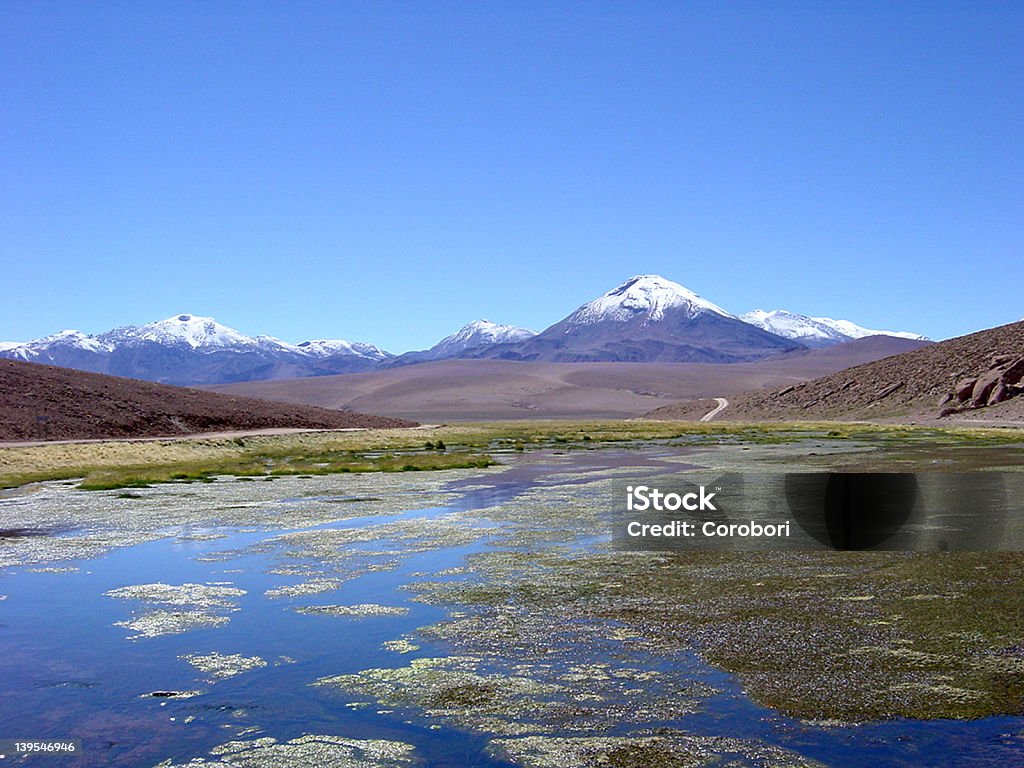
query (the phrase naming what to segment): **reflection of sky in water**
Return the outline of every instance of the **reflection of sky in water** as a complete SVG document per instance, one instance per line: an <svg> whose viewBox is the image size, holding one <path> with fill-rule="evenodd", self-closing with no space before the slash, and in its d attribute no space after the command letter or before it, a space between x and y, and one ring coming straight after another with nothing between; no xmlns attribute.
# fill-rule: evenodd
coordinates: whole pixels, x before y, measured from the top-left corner
<svg viewBox="0 0 1024 768"><path fill-rule="evenodd" d="M346 704L366 698L308 686L316 679L376 667L402 667L414 658L446 655L445 647L415 638L420 650L402 655L381 646L445 617L445 610L413 601L414 593L400 588L417 577L460 565L467 554L489 547L485 512L481 512L481 538L474 543L410 553L400 541L353 543L354 550L405 552L395 570L365 573L343 581L337 591L268 600L264 591L310 580L316 575L274 575L266 572L285 563L279 549L254 547L283 532L190 528L190 534L227 533L227 537L209 540L169 538L115 550L103 557L75 563L79 572L35 574L23 568L0 576L0 647L0 738L83 738L88 765L151 766L169 757L182 762L247 732L285 740L307 732L410 742L430 766L504 765L485 754L486 738L444 726L439 729L407 712L378 714L378 707L350 708ZM734 679L688 653L669 663L608 644L606 657L582 660L661 669L710 684L721 692L703 700L700 711L662 723L694 734L759 739L835 766L890 765L1006 765L1006 752L997 755L996 746L1024 755L1021 718L988 718L977 721L895 722L825 729L792 720L750 702ZM152 583L227 583L245 590L225 626L128 642L131 631L114 625L148 606L103 595L119 586ZM487 508L510 500L527 487L578 467L557 460L542 470L517 467L500 474L453 483L452 491L465 486L464 495L445 507L349 520L305 529L342 529ZM262 657L268 665L212 684L180 655L215 653ZM295 613L293 605L365 604L408 607L407 615L353 619ZM624 465L622 455L587 453L571 459L576 463L591 460L594 480ZM187 700L139 698L149 691L203 690L205 694ZM660 465L653 453L645 458L632 453L624 461L641 459L651 471ZM552 480L557 484L585 482L578 474ZM221 559L207 557L215 552L245 552ZM291 497L289 505L324 501Z"/></svg>

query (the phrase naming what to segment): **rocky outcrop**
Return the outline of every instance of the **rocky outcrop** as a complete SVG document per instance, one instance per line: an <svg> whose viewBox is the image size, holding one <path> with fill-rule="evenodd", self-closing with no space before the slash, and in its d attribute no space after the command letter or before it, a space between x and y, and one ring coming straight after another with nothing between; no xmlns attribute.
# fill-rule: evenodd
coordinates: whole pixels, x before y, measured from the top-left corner
<svg viewBox="0 0 1024 768"><path fill-rule="evenodd" d="M992 357L990 370L978 375L963 378L957 382L952 392L946 395L940 403L943 407L939 416L945 416L966 410L982 408L1003 402L1024 393L1024 357L1015 358L1011 355L1000 355Z"/></svg>

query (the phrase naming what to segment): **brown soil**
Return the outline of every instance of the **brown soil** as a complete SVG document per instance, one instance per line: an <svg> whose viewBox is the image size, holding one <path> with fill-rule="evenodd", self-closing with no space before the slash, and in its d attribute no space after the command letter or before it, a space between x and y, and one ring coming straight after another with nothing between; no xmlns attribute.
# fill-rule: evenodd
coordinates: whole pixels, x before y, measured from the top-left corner
<svg viewBox="0 0 1024 768"><path fill-rule="evenodd" d="M995 360L1009 356L1015 359L1024 356L1024 322L1018 322L933 344L919 349L850 368L805 383L781 388L768 393L752 393L731 400L730 406L717 419L786 420L829 419L873 419L884 420L914 418L936 419L941 409L941 402L954 388L958 381L991 371ZM1010 401L996 406L977 409L951 417L956 421L980 420L1017 421L1024 412L1024 403ZM665 409L660 409L660 418L666 418Z"/></svg>
<svg viewBox="0 0 1024 768"><path fill-rule="evenodd" d="M372 428L414 426L414 422L302 405L291 405L146 382L18 361L0 360L0 440L45 440L170 436L204 432L277 428Z"/></svg>

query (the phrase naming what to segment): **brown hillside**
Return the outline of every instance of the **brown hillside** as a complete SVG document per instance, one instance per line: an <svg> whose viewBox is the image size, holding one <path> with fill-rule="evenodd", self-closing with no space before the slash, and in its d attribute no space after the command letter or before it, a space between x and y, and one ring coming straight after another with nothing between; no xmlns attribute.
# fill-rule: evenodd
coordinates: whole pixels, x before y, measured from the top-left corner
<svg viewBox="0 0 1024 768"><path fill-rule="evenodd" d="M277 428L332 428L413 426L414 422L308 406L277 403L17 361L0 360L0 440L75 439L164 436L213 431Z"/></svg>
<svg viewBox="0 0 1024 768"><path fill-rule="evenodd" d="M735 400L721 418L790 420L816 418L872 418L936 417L951 404L977 415L985 414L990 409L983 407L973 408L970 399L963 403L948 399L965 381L995 379L1015 362L1024 357L1024 321L959 337L869 363L849 368L827 376L767 393L752 393ZM1001 406L997 410L1007 415L1018 410L1016 406Z"/></svg>

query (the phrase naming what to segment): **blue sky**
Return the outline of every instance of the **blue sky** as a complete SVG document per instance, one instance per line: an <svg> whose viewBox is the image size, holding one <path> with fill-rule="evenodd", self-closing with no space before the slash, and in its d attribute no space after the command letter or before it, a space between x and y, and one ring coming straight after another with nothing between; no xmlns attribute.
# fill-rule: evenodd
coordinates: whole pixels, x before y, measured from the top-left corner
<svg viewBox="0 0 1024 768"><path fill-rule="evenodd" d="M781 307L943 338L1022 318L1024 5L1012 3L587 3L15 2L0 4L0 340L26 340L69 327L91 332L186 312L210 315L244 332L273 334L290 341L327 336L369 341L394 351L424 347L478 316L540 329L635 273L662 273L734 312Z"/></svg>

